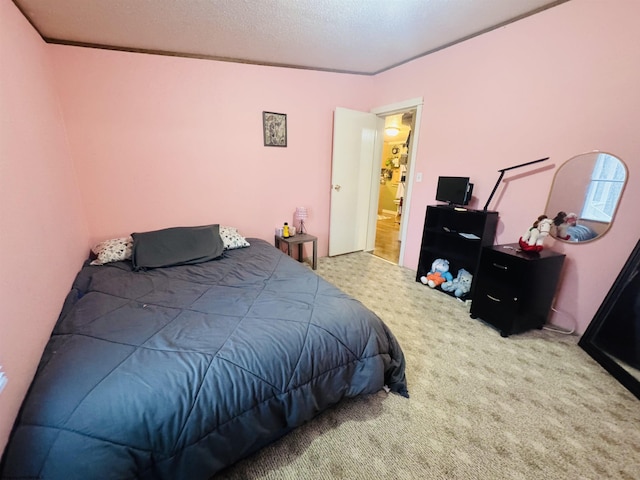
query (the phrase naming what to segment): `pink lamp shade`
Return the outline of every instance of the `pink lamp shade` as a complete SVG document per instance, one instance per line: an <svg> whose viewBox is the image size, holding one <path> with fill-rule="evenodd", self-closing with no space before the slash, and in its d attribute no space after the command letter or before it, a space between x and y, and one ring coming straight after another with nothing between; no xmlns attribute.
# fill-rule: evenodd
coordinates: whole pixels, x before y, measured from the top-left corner
<svg viewBox="0 0 640 480"><path fill-rule="evenodd" d="M299 221L300 222L299 233L306 233L306 228L305 230L304 222L308 217L308 213L306 207L298 207L297 206L295 215L296 217Z"/></svg>

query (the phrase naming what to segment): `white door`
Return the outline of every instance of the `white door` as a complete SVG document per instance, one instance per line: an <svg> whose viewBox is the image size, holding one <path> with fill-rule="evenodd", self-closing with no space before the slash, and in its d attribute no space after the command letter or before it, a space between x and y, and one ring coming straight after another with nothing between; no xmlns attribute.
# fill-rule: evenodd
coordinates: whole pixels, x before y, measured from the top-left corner
<svg viewBox="0 0 640 480"><path fill-rule="evenodd" d="M381 120L374 114L337 107L334 116L331 199L329 242L329 257L366 249L367 231L369 221L370 201L373 167L375 156L377 131Z"/></svg>

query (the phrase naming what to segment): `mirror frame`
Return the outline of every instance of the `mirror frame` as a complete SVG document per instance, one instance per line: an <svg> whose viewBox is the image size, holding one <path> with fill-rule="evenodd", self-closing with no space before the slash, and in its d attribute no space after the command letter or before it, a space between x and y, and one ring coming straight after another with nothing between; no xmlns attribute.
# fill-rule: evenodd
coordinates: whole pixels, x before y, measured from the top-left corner
<svg viewBox="0 0 640 480"><path fill-rule="evenodd" d="M586 152L574 156L562 163L555 173L553 179L546 202L545 209L546 214L549 218L553 218L560 210L556 209L550 212L549 205L555 187L559 172L570 162L581 157L592 154L598 155L603 154L615 157L621 164L625 171L625 180L611 217L611 221L608 224L607 228L601 233L595 237L587 240L577 242L563 239L553 235L549 235L555 240L566 244L575 245L586 244L597 240L603 237L610 229L614 221L625 189L627 185L629 172L626 163L619 157L609 152L597 150Z"/></svg>
<svg viewBox="0 0 640 480"><path fill-rule="evenodd" d="M636 378L619 364L607 353L602 348L597 345L596 337L601 328L608 317L625 287L631 279L633 274L640 268L640 239L631 254L595 315L593 319L580 339L578 345L584 350L606 370L640 400L640 379Z"/></svg>

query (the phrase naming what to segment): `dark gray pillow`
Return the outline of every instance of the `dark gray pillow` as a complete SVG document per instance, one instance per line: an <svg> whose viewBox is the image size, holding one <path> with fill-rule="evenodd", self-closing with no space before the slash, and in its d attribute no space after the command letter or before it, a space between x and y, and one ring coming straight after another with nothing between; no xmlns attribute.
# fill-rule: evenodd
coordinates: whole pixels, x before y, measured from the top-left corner
<svg viewBox="0 0 640 480"><path fill-rule="evenodd" d="M199 263L209 261L222 256L224 245L219 233L219 224L205 226L189 227L175 227L154 231L138 233L133 233L132 263L135 270Z"/></svg>

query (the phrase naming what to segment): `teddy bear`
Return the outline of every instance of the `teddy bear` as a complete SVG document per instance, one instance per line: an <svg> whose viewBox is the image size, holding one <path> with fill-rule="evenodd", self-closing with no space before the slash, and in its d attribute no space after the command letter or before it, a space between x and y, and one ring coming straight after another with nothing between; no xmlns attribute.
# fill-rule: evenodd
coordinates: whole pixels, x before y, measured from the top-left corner
<svg viewBox="0 0 640 480"><path fill-rule="evenodd" d="M470 291L473 277L471 273L463 268L458 271L457 277L451 281L446 282L440 286L442 290L448 292L453 292L454 295L459 298L465 295Z"/></svg>
<svg viewBox="0 0 640 480"><path fill-rule="evenodd" d="M541 215L525 233L519 240L520 247L523 251L530 252L540 252L543 248L544 239L549 235L553 221L545 215Z"/></svg>
<svg viewBox="0 0 640 480"><path fill-rule="evenodd" d="M432 288L434 288L448 281L452 281L453 277L449 270L449 264L448 260L438 258L433 261L431 269L426 276L421 276L420 281L424 284Z"/></svg>

